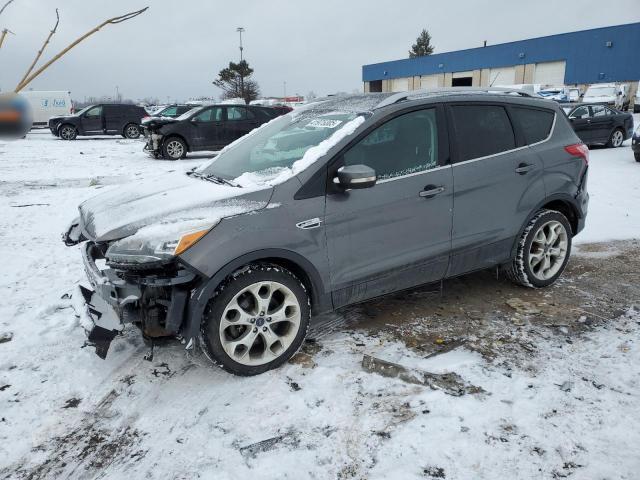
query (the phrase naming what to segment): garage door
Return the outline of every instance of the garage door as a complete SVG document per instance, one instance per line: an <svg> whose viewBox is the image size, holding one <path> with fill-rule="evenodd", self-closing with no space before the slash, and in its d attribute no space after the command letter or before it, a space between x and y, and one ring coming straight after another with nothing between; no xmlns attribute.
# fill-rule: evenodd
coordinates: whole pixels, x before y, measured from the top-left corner
<svg viewBox="0 0 640 480"><path fill-rule="evenodd" d="M536 63L534 77L534 84L553 85L563 85L565 76L565 61L557 61L553 62Z"/></svg>
<svg viewBox="0 0 640 480"><path fill-rule="evenodd" d="M396 79L392 79L392 92L401 92L408 91L409 89L408 80L410 79L406 78L400 78Z"/></svg>
<svg viewBox="0 0 640 480"><path fill-rule="evenodd" d="M430 88L438 88L439 84L439 75L436 74L434 75L421 76L421 88L425 89Z"/></svg>
<svg viewBox="0 0 640 480"><path fill-rule="evenodd" d="M509 85L515 85L515 67L503 67L501 68L493 68L489 70L489 77L488 81L490 86Z"/></svg>

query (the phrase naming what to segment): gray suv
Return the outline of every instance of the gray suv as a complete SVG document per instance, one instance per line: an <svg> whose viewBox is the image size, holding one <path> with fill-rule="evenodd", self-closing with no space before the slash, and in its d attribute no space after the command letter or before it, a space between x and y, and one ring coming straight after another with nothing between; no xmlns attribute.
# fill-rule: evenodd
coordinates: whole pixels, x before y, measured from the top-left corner
<svg viewBox="0 0 640 480"><path fill-rule="evenodd" d="M569 258L573 236L583 229L588 204L587 183L588 152L556 103L513 91L459 89L375 94L323 99L269 122L224 149L218 156L195 170L170 173L103 193L81 204L78 217L63 236L69 246L82 242L81 251L90 285L80 287L85 303L81 315L98 354L104 358L112 340L129 324L137 325L150 345L159 337L176 337L189 349L199 345L212 362L237 375L255 375L284 364L301 346L312 316L385 294L500 265L513 281L527 287L547 287L561 275Z"/></svg>

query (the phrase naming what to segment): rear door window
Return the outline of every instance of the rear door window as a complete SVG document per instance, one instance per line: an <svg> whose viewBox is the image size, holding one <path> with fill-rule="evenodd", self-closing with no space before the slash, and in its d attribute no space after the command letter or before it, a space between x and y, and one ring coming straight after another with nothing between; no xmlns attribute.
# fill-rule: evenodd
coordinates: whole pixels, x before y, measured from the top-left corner
<svg viewBox="0 0 640 480"><path fill-rule="evenodd" d="M511 110L514 120L519 126L527 144L531 144L539 142L546 139L550 134L554 118L554 112L547 110L543 110L521 107L512 107Z"/></svg>
<svg viewBox="0 0 640 480"><path fill-rule="evenodd" d="M466 161L500 153L514 149L516 145L514 132L505 108L497 105L453 105L451 109L453 119L455 140L458 153L458 161Z"/></svg>
<svg viewBox="0 0 640 480"><path fill-rule="evenodd" d="M240 120L244 120L247 119L247 112L245 108L239 107L227 107L227 120L232 121Z"/></svg>

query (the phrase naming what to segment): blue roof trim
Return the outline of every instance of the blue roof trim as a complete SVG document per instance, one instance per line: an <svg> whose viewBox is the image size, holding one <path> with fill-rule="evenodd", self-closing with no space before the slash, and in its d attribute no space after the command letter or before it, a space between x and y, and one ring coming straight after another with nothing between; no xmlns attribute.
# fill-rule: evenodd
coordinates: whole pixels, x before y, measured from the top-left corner
<svg viewBox="0 0 640 480"><path fill-rule="evenodd" d="M443 53L411 59L405 59L366 65L362 67L362 81L368 81L474 70L562 60L566 61L565 84L584 83L594 83L612 81L640 81L640 56L637 49L640 44L640 23L622 25L560 34L501 44ZM608 41L613 42L611 47L605 46Z"/></svg>

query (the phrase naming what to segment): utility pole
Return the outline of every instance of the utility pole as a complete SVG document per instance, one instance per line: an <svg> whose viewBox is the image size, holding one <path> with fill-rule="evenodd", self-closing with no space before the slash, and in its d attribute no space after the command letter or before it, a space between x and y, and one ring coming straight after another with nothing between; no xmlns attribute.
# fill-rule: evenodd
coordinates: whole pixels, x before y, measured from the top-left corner
<svg viewBox="0 0 640 480"><path fill-rule="evenodd" d="M246 30L242 27L237 27L236 31L239 33L239 37L240 41L239 45L240 53L240 61L241 67L242 69L243 57L243 56L242 33ZM244 93L244 76L241 72L240 77L240 89L241 97L246 101Z"/></svg>
<svg viewBox="0 0 640 480"><path fill-rule="evenodd" d="M283 103L286 102L286 81L284 81L283 84L283 93L284 95L283 99Z"/></svg>

